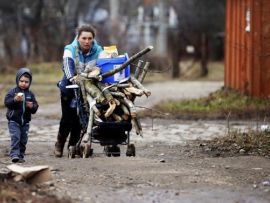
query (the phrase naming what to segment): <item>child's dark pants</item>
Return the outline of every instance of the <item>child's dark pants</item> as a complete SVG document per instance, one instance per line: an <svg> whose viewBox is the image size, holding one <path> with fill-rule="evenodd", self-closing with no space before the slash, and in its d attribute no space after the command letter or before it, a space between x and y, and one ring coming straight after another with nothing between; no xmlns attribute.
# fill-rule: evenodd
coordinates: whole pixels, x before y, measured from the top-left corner
<svg viewBox="0 0 270 203"><path fill-rule="evenodd" d="M23 159L25 154L26 146L28 139L29 123L27 123L22 126L19 124L13 121L9 121L8 124L10 134L11 138L11 144L10 157L12 158L16 157L22 159Z"/></svg>

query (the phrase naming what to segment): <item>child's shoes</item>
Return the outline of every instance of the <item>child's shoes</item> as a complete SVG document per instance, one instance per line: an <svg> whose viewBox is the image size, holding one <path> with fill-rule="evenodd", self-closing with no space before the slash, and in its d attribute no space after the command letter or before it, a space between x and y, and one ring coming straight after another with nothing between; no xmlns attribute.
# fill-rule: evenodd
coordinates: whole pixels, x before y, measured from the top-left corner
<svg viewBox="0 0 270 203"><path fill-rule="evenodd" d="M19 157L12 157L11 159L12 163L16 163L19 162L20 158L19 160Z"/></svg>

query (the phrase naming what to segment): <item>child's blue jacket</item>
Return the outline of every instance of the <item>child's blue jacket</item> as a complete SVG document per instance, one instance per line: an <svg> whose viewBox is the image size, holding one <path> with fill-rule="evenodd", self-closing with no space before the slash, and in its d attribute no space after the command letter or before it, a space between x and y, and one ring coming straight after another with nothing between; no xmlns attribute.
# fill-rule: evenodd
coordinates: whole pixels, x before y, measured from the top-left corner
<svg viewBox="0 0 270 203"><path fill-rule="evenodd" d="M4 103L7 108L7 111L6 116L9 121L13 121L21 125L23 125L30 122L31 120L31 114L33 114L37 112L39 106L35 98L35 95L29 90L32 80L32 75L29 69L27 68L20 68L16 75L16 82L17 86L16 87L9 90L5 97ZM29 88L25 90L22 90L18 85L20 77L24 74L28 74L30 77L30 81ZM25 94L24 95L24 100L20 102L14 100L15 95L20 92ZM26 101L30 101L33 102L33 108L30 108L32 109L26 107Z"/></svg>

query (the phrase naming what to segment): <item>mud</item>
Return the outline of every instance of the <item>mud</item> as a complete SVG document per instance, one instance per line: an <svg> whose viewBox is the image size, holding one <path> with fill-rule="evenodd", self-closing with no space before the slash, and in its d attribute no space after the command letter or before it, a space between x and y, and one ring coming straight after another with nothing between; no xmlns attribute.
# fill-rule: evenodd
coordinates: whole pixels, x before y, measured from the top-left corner
<svg viewBox="0 0 270 203"><path fill-rule="evenodd" d="M144 118L142 122L144 133L143 137L136 136L133 130L131 134L131 141L136 145L136 157L125 157L126 146L121 146L121 157L106 157L101 146L97 144L93 144L94 154L91 158L85 159L80 158L68 159L66 148L63 158L56 158L52 155L59 122L60 104L43 105L38 113L32 120L27 149L26 162L22 164L27 166L38 165L50 165L54 179L51 184L49 192L60 197L69 197L75 202L137 202L200 202L204 203L229 202L255 202L263 203L270 202L270 157L252 156L220 157L210 156L202 151L199 146L190 142L197 139L207 140L217 136L223 136L226 132L226 122L222 120L212 121L199 120L195 121ZM9 146L9 139L4 114L4 110L0 110L1 115L0 144L0 169L11 163L8 156ZM244 129L255 124L248 121L236 121L231 123L232 127ZM188 85L173 83L164 85L168 87L173 85L182 98ZM200 96L220 87L220 83L214 85L206 91L200 90ZM196 89L205 85L193 83L189 85ZM163 97L159 96L157 100L149 101L152 105L165 97L163 91ZM189 92L189 97L198 96L195 90L193 95ZM160 90L157 85L154 95ZM155 89L153 85L147 89ZM170 92L170 94L178 94ZM142 102L141 104L148 105Z"/></svg>

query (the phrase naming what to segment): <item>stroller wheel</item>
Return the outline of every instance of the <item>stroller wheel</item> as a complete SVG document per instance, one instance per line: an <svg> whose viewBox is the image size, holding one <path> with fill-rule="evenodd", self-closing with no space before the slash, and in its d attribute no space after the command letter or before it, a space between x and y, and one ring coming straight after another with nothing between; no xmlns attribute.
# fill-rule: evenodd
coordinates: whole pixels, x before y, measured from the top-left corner
<svg viewBox="0 0 270 203"><path fill-rule="evenodd" d="M82 158L89 158L93 153L93 148L92 150L90 144L84 144L83 147L82 154Z"/></svg>
<svg viewBox="0 0 270 203"><path fill-rule="evenodd" d="M110 151L111 147L109 146L104 146L104 152L106 156L111 157L111 149Z"/></svg>
<svg viewBox="0 0 270 203"><path fill-rule="evenodd" d="M68 151L68 158L72 159L75 158L76 151L75 146L69 146Z"/></svg>
<svg viewBox="0 0 270 203"><path fill-rule="evenodd" d="M136 151L135 146L134 144L128 144L127 147L126 156L130 156L128 157L132 156L135 156L136 155Z"/></svg>
<svg viewBox="0 0 270 203"><path fill-rule="evenodd" d="M82 154L80 146L81 147L80 145L76 145L75 149L76 153L74 153L80 157L82 157Z"/></svg>
<svg viewBox="0 0 270 203"><path fill-rule="evenodd" d="M116 145L115 145L111 147L111 152L112 156L117 157L119 157L121 153L120 151L120 147Z"/></svg>

